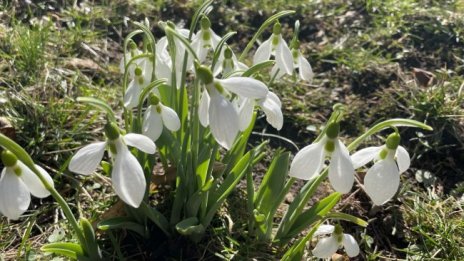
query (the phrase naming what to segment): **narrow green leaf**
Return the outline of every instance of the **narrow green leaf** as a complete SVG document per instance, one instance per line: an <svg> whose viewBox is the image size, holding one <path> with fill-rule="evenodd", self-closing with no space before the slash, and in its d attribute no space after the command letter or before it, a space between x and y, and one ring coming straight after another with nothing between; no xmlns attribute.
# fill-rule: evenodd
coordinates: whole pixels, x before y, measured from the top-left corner
<svg viewBox="0 0 464 261"><path fill-rule="evenodd" d="M41 251L49 253L52 253L62 255L72 259L76 259L80 256L84 256L84 252L82 248L79 244L75 243L65 242L60 242L58 243L53 243L47 244L41 247Z"/></svg>
<svg viewBox="0 0 464 261"><path fill-rule="evenodd" d="M275 63L275 61L271 60L269 61L265 61L261 63L259 63L251 67L242 74L243 77L250 77L259 72L274 65Z"/></svg>
<svg viewBox="0 0 464 261"><path fill-rule="evenodd" d="M97 260L102 257L101 256L98 244L95 235L95 233L92 226L88 220L84 218L80 218L80 224L82 228L86 242L85 252L86 252L88 256L95 259L96 260Z"/></svg>
<svg viewBox="0 0 464 261"><path fill-rule="evenodd" d="M133 231L144 237L148 237L143 226L139 224L134 222L132 218L126 217L113 217L115 218L110 218L102 221L98 223L97 228L104 231L108 230L121 229L125 229Z"/></svg>
<svg viewBox="0 0 464 261"><path fill-rule="evenodd" d="M162 214L157 210L155 208L151 208L146 202L142 202L140 206L140 208L147 217L153 222L169 237L171 234L169 231L169 223L163 214Z"/></svg>
<svg viewBox="0 0 464 261"><path fill-rule="evenodd" d="M335 212L334 213L330 213L326 215L326 218L330 219L343 220L348 221L363 227L367 227L368 226L368 222L367 222L362 219L345 213Z"/></svg>
<svg viewBox="0 0 464 261"><path fill-rule="evenodd" d="M280 238L276 238L277 240L281 240L282 243L284 243L296 236L304 230L313 225L313 223L323 218L328 216L328 214L336 204L337 204L341 197L340 193L335 192L320 201L316 203L309 209L301 213L295 221L289 231L286 235L280 235Z"/></svg>
<svg viewBox="0 0 464 261"><path fill-rule="evenodd" d="M77 97L76 101L88 104L102 111L107 113L107 115L112 121L116 121L116 119L113 111L111 107L105 102L99 99L91 97Z"/></svg>

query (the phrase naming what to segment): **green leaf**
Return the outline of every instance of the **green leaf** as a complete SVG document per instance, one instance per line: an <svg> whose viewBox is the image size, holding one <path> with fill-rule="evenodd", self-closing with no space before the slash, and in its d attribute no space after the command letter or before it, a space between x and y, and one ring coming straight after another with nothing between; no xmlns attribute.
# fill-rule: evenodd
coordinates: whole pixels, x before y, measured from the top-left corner
<svg viewBox="0 0 464 261"><path fill-rule="evenodd" d="M80 256L84 256L84 252L82 248L79 244L75 243L65 242L61 242L57 243L53 243L47 244L41 247L41 251L51 253L62 255L72 259L76 259Z"/></svg>
<svg viewBox="0 0 464 261"><path fill-rule="evenodd" d="M251 67L242 74L243 77L250 77L262 70L263 70L272 66L275 64L275 61L271 60L269 61L265 61L257 64Z"/></svg>
<svg viewBox="0 0 464 261"><path fill-rule="evenodd" d="M98 260L101 256L98 244L95 235L95 233L92 226L88 220L84 218L80 218L80 224L82 228L84 235L86 243L85 251L88 255L90 257L96 259L94 260Z"/></svg>
<svg viewBox="0 0 464 261"><path fill-rule="evenodd" d="M201 223L200 225L199 221L197 217L192 217L183 220L177 224L176 225L176 230L182 235L186 235L188 236L197 234L203 234L205 230L205 228Z"/></svg>
<svg viewBox="0 0 464 261"><path fill-rule="evenodd" d="M107 115L111 121L116 121L116 119L113 111L111 107L105 102L99 99L91 97L77 97L76 100L78 102L85 103L90 105L102 111L107 113Z"/></svg>
<svg viewBox="0 0 464 261"><path fill-rule="evenodd" d="M326 215L326 218L330 219L343 220L348 221L363 227L367 227L368 226L368 222L367 222L362 219L348 214L336 212L332 213L330 213Z"/></svg>
<svg viewBox="0 0 464 261"><path fill-rule="evenodd" d="M274 213L270 213L271 209L275 209L275 204L280 205L281 201L280 199L276 197L283 189L287 175L289 162L290 153L288 152L285 153L277 152L262 181L258 190L256 194L255 201L255 205L258 210L263 214L267 216L273 216Z"/></svg>
<svg viewBox="0 0 464 261"><path fill-rule="evenodd" d="M335 192L325 198L316 203L309 209L300 214L292 226L287 234L281 236L280 240L284 243L296 236L304 230L311 226L315 222L319 220L324 217L329 217L327 215L338 202L341 197L341 193Z"/></svg>
<svg viewBox="0 0 464 261"><path fill-rule="evenodd" d="M113 217L115 218L110 218L102 221L98 223L97 228L104 231L108 230L121 229L125 229L133 231L144 237L148 237L143 226L139 224L134 222L132 218L126 217Z"/></svg>
<svg viewBox="0 0 464 261"><path fill-rule="evenodd" d="M162 214L157 210L148 206L146 202L142 202L140 206L140 210L152 221L169 237L171 234L169 231L169 223L163 214Z"/></svg>

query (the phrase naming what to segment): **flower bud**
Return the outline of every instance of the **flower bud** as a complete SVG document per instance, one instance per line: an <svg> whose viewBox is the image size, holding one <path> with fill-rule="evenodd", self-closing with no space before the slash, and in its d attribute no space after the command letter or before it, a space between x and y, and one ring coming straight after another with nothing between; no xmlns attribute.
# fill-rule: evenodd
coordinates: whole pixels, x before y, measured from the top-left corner
<svg viewBox="0 0 464 261"><path fill-rule="evenodd" d="M4 165L4 166L8 167L12 167L16 165L18 159L17 159L16 155L11 152L7 150L5 150L1 152L1 159Z"/></svg>
<svg viewBox="0 0 464 261"><path fill-rule="evenodd" d="M326 132L327 137L331 139L334 139L338 137L340 129L340 124L337 122L333 122L328 125Z"/></svg>
<svg viewBox="0 0 464 261"><path fill-rule="evenodd" d="M104 130L106 135L109 140L115 140L119 138L120 132L119 134L119 129L115 123L113 122L109 122L105 125Z"/></svg>
<svg viewBox="0 0 464 261"><path fill-rule="evenodd" d="M390 134L387 138L386 143L386 147L391 150L396 150L399 145L400 141L400 136L397 132Z"/></svg>

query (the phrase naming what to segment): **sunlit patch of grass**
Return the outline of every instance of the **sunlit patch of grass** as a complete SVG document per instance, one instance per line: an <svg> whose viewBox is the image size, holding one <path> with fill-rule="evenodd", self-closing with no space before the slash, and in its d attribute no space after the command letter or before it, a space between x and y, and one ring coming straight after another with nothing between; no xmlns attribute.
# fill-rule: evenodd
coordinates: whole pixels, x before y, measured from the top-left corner
<svg viewBox="0 0 464 261"><path fill-rule="evenodd" d="M447 197L441 198L431 190L426 193L416 193L412 192L405 195L404 204L402 208L407 227L406 234L411 243L405 251L407 255L408 260L464 260L464 241L461 239L464 234L464 209L464 201L451 197Z"/></svg>

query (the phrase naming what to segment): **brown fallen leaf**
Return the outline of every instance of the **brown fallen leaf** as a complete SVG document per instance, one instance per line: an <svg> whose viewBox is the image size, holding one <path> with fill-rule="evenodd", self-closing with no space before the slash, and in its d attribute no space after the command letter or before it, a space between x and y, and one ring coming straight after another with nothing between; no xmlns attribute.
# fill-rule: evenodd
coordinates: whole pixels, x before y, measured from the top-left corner
<svg viewBox="0 0 464 261"><path fill-rule="evenodd" d="M88 59L75 58L71 58L71 59L66 60L65 65L67 67L75 68L83 70L102 71L102 69L97 63L92 60Z"/></svg>
<svg viewBox="0 0 464 261"><path fill-rule="evenodd" d="M435 82L435 75L431 72L421 69L417 68L413 68L413 74L416 82L419 86L423 87L427 87L433 85Z"/></svg>
<svg viewBox="0 0 464 261"><path fill-rule="evenodd" d="M9 120L5 117L0 117L0 133L1 133L9 138L13 140L15 140L16 136L15 128L14 128Z"/></svg>

